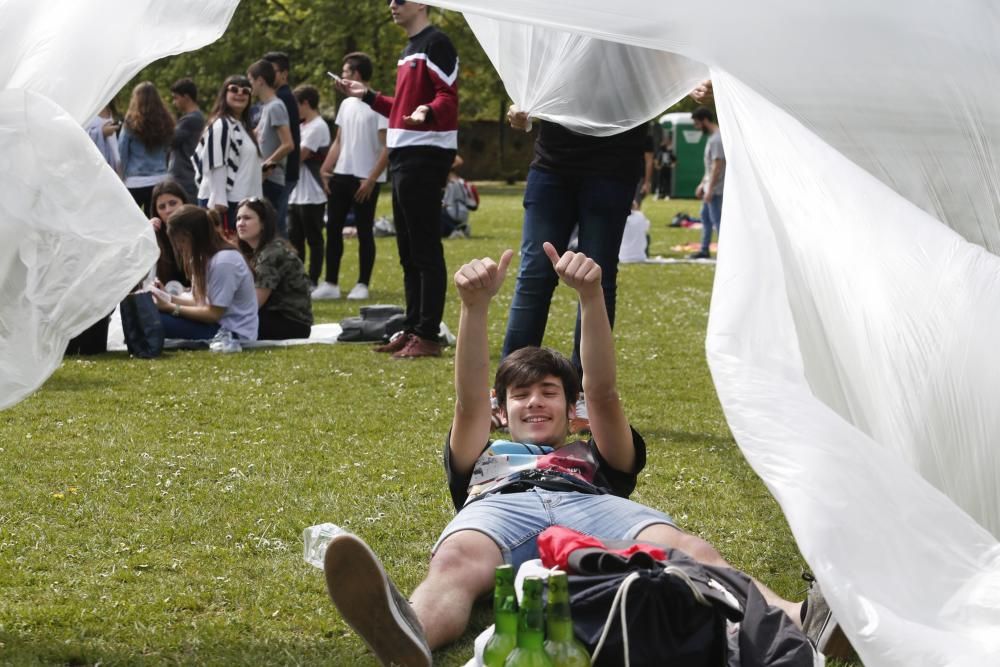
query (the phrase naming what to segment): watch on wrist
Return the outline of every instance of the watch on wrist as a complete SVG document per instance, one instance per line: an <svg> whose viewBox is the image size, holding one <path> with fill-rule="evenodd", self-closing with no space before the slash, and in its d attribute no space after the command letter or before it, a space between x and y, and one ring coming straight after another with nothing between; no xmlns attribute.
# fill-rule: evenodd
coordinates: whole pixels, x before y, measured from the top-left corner
<svg viewBox="0 0 1000 667"><path fill-rule="evenodd" d="M180 317L181 304L175 304L171 313L173 317Z"/></svg>

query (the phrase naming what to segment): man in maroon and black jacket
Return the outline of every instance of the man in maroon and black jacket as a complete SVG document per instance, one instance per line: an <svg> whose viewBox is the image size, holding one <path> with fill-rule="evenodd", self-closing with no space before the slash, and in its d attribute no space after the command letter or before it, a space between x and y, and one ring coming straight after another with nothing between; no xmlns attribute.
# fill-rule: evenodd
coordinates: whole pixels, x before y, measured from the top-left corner
<svg viewBox="0 0 1000 667"><path fill-rule="evenodd" d="M429 6L405 0L390 0L389 5L394 22L406 31L409 41L398 63L395 97L372 91L362 82L343 80L336 85L342 93L361 98L376 111L388 117L387 143L392 181L393 211L400 262L403 268L406 303L405 329L387 344L374 348L400 359L440 355L439 330L444 308L447 276L439 225L442 194L457 147L458 107L457 83L458 56L449 38L428 21Z"/></svg>

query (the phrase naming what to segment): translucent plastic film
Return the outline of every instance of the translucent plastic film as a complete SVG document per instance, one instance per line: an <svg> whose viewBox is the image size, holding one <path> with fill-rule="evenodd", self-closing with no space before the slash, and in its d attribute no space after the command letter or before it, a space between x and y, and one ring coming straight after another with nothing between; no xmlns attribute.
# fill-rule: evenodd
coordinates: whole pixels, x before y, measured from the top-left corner
<svg viewBox="0 0 1000 667"><path fill-rule="evenodd" d="M993 407L1000 392L1000 279L1000 227L1000 41L1000 14L987 2L814 2L721 0L699 8L669 3L509 0L504 3L448 0L434 3L496 21L481 32L479 17L470 21L489 53L500 43L522 45L494 59L515 102L535 110L559 105L581 131L597 134L623 117L642 116L647 103L635 88L662 90L661 110L681 95L645 72L583 92L550 75L567 64L539 56L569 32L594 39L576 44L591 57L628 61L612 41L704 63L711 69L727 161L722 237L707 340L709 363L730 426L744 454L781 504L804 555L822 583L831 607L867 665L1000 665L1000 412ZM621 99L635 102L624 114L615 109ZM594 96L615 98L614 103L594 104Z"/></svg>
<svg viewBox="0 0 1000 667"><path fill-rule="evenodd" d="M119 178L108 166L82 127L141 67L163 56L203 46L222 34L237 4L235 0L186 0L166 4L149 0L103 0L99 2L40 2L10 0L0 3L0 171L4 175L0 187L0 408L12 405L40 386L58 365L69 339L109 313L155 262L157 248L152 231Z"/></svg>

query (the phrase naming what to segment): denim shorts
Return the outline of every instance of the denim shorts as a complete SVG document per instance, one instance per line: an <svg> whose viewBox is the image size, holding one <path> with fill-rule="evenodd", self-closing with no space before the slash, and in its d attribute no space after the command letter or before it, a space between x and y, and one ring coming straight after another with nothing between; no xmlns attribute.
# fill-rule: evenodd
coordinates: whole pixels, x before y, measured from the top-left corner
<svg viewBox="0 0 1000 667"><path fill-rule="evenodd" d="M513 565L517 570L523 562L539 557L536 537L549 526L559 525L597 538L634 540L646 527L658 524L665 524L676 527L671 517L663 513L627 499L612 495L598 495L569 491L551 491L535 487L527 491L492 495L475 501L462 509L444 530L433 548L433 553L452 534L465 530L475 530L491 538L498 546L505 562Z"/></svg>

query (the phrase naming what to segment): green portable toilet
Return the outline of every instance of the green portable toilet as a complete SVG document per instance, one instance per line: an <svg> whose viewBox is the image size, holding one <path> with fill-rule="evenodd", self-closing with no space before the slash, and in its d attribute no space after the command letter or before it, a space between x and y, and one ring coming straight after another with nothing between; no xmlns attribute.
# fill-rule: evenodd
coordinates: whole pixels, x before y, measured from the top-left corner
<svg viewBox="0 0 1000 667"><path fill-rule="evenodd" d="M679 198L695 198L695 191L704 174L704 148L708 138L703 132L695 128L689 112L675 112L662 115L658 121L664 133L671 136L677 162L672 173L671 197Z"/></svg>

